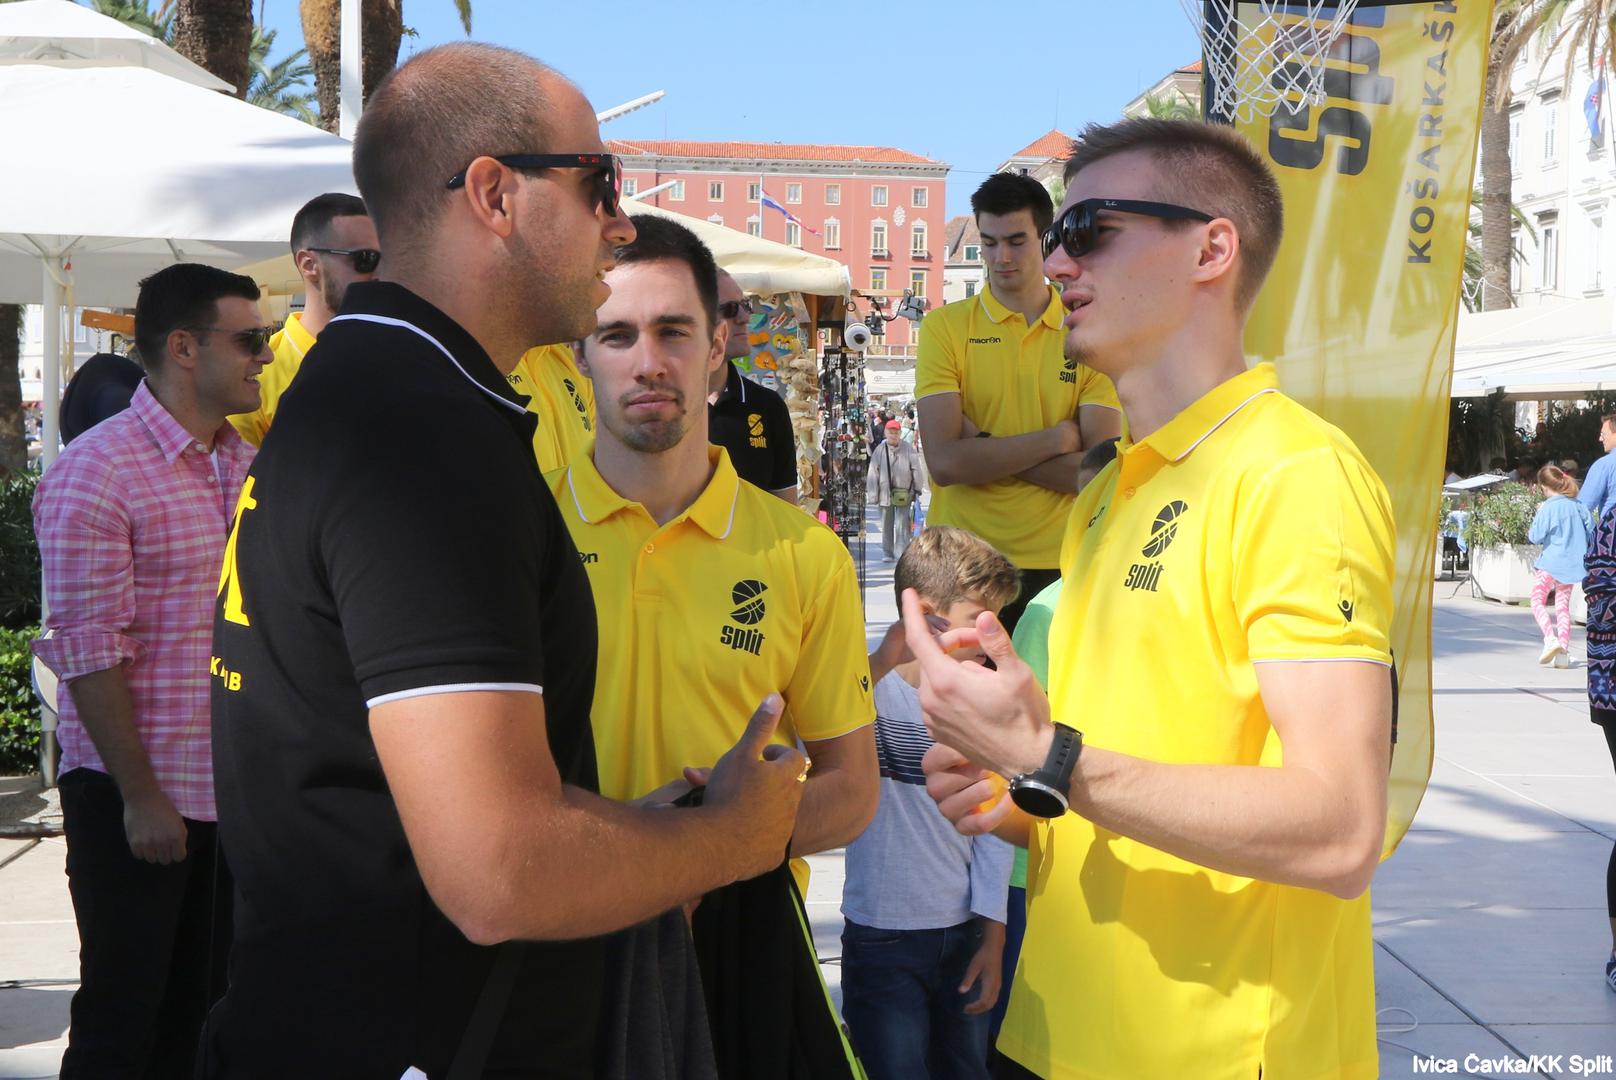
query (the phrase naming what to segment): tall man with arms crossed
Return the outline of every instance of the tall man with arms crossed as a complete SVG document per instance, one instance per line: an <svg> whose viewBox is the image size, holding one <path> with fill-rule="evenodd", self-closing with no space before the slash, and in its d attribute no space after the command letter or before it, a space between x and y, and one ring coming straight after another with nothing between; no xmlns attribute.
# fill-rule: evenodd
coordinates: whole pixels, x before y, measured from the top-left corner
<svg viewBox="0 0 1616 1080"><path fill-rule="evenodd" d="M1062 556L1064 586L1051 629L1048 699L993 619L957 635L979 641L998 668L955 664L940 653L913 598L905 597L907 640L923 662L922 700L939 743L926 762L929 790L963 833L989 829L1030 849L1028 930L999 1042L1007 1077L1375 1078L1377 1071L1369 886L1383 843L1394 694L1389 643L1395 534L1386 490L1345 434L1279 393L1272 365L1245 366L1242 329L1282 234L1281 192L1263 160L1233 129L1196 123L1134 120L1085 130L1067 165L1068 197L1048 241L1046 269L1062 290L1066 352L1114 378L1130 430L1115 461L1077 498ZM1013 779L1010 799L993 801L1004 785L983 770Z"/></svg>
<svg viewBox="0 0 1616 1080"><path fill-rule="evenodd" d="M241 898L227 994L208 1020L202 1075L397 1078L412 1066L439 1080L457 1058L470 1076L586 1078L608 1074L599 1047L606 934L775 865L794 825L804 763L794 749L768 747L779 699L764 706L735 751L720 759L703 808L678 812L623 806L598 796L590 715L597 631L586 576L532 454L532 422L503 377L532 343L586 335L608 290L600 279L634 228L617 207L616 161L605 153L589 102L563 77L520 53L480 44L428 49L390 74L373 95L354 144L355 175L390 253L387 281L353 286L341 314L323 333L243 491L225 560L214 639L214 741L221 829ZM493 995L487 1055L465 1038L484 993ZM505 948L496 967L494 944L520 939L560 943Z"/></svg>
<svg viewBox="0 0 1616 1080"><path fill-rule="evenodd" d="M1028 601L1057 577L1062 532L1076 492L1078 469L1084 449L1119 433L1120 418L1111 381L1077 359L1063 358L1061 320L1064 313L1056 290L1045 281L1038 242L1053 213L1049 194L1036 179L1004 172L988 178L971 197L987 265L988 282L979 295L941 307L922 321L917 355L916 388L925 462L933 483L927 523L957 526L981 537L1007 556L1022 573L1020 593L999 616L1011 629Z"/></svg>
<svg viewBox="0 0 1616 1080"><path fill-rule="evenodd" d="M673 221L649 216L636 219L638 237L616 250L617 265L605 278L613 292L598 311L598 327L579 345L578 356L595 382L601 424L595 445L549 479L589 575L600 625L613 628L602 644L592 715L603 795L638 799L681 779L686 766L707 767L738 737L737 705L778 691L786 704L777 741L802 741L812 763L791 842L791 855L802 856L842 846L863 831L875 812L879 788L869 664L860 646L863 620L854 568L845 547L823 524L739 477L724 448L708 444L706 395L711 373L724 364L728 323L719 320L717 272L711 254L695 235ZM703 966L716 1023L732 1022L717 1044L719 1064L753 1079L777 1075L765 1061L736 1061L734 1034L788 1018L796 985L754 987L726 964ZM769 957L811 955L811 938L796 932L800 916L783 880L757 924L785 927L787 934L750 939L751 967L768 971ZM802 995L821 1008L806 1030L820 1032L832 1060L809 1071L829 1077L843 1046L811 961ZM702 911L695 922L698 935L708 932ZM724 1002L740 1002L739 1019Z"/></svg>

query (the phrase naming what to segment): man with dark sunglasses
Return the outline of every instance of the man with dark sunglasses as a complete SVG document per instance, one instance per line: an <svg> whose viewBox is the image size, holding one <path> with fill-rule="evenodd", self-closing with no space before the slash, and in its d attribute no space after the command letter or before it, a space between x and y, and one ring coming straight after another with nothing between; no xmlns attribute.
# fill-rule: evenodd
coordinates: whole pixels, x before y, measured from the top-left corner
<svg viewBox="0 0 1616 1080"><path fill-rule="evenodd" d="M797 474L794 432L789 411L781 395L755 381L743 377L735 361L750 354L749 331L753 304L731 275L720 269L718 273L719 291L718 317L729 324L724 363L709 377L709 441L726 449L739 477L763 489L796 506Z"/></svg>
<svg viewBox="0 0 1616 1080"><path fill-rule="evenodd" d="M376 230L361 199L348 193L325 193L307 202L294 217L291 230L291 248L295 264L305 284L303 311L291 313L282 328L269 341L276 360L261 377L259 408L230 418L240 435L254 446L261 446L284 394L316 339L339 310L348 287L356 282L374 280L381 258Z"/></svg>
<svg viewBox="0 0 1616 1080"><path fill-rule="evenodd" d="M1232 127L1177 121L1136 120L1085 130L1066 166L1067 202L1047 235L1045 272L1060 285L1066 353L1113 378L1128 424L1116 458L1078 496L1063 545L1063 586L1048 638L1048 698L990 616L962 635L982 645L996 669L967 669L942 655L913 596L904 598L907 639L923 668L921 697L939 746L927 756L928 790L964 834L989 831L1030 850L1028 926L999 1043L1001 1077L1286 1076L1368 1080L1378 1076L1369 886L1383 848L1396 675L1390 649L1396 535L1386 489L1348 437L1280 392L1273 364L1246 365L1243 328L1284 231L1281 190L1264 158Z"/></svg>
<svg viewBox="0 0 1616 1080"><path fill-rule="evenodd" d="M925 462L933 483L927 522L961 527L985 539L1011 559L1023 576L1020 593L1000 614L1006 626L1012 628L1028 600L1057 578L1061 536L1076 490L1082 451L1119 433L1120 416L1111 382L1086 365L1062 356L1059 297L1044 278L1038 240L1050 221L1052 206L1048 192L1033 177L1003 172L987 179L972 197L988 279L980 294L931 312L921 324L916 367L916 391Z"/></svg>
<svg viewBox="0 0 1616 1080"><path fill-rule="evenodd" d="M538 343L578 340L593 331L616 247L636 234L600 186L603 146L592 107L574 84L527 56L492 45L456 44L423 51L390 73L371 97L354 142L354 174L387 254L384 280L354 285L313 349L242 492L220 582L214 637L215 752L221 825L241 899L227 994L210 1015L199 1070L204 1077L697 1077L712 1058L693 963L682 903L779 864L802 796L803 755L767 742L780 715L778 696L767 697L715 769L703 807L677 810L626 805L600 797L590 713L599 629L583 561L532 454L533 420L505 379L523 353ZM570 152L560 165L506 160L519 148L536 156Z"/></svg>

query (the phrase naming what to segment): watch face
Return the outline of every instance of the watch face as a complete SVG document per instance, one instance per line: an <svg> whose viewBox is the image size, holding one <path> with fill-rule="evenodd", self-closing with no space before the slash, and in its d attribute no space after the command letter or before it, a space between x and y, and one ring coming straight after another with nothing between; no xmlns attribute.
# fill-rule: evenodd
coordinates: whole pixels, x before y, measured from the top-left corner
<svg viewBox="0 0 1616 1080"><path fill-rule="evenodd" d="M1012 784L1011 791L1012 800L1018 808L1033 816L1048 819L1057 818L1064 814L1067 808L1065 801L1053 790L1035 781L1019 780Z"/></svg>

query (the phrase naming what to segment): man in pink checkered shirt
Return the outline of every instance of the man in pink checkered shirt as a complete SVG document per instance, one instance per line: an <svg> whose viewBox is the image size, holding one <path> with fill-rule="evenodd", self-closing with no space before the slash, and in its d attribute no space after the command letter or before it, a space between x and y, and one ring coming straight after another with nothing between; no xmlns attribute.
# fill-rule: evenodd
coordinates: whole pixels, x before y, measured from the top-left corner
<svg viewBox="0 0 1616 1080"><path fill-rule="evenodd" d="M33 506L49 613L35 652L60 678L61 794L68 851L67 871L81 942L81 979L71 1007L71 1029L61 1077L181 1077L189 1074L205 1012L222 991L230 929L230 880L217 850L210 729L210 651L214 604L232 512L254 452L225 420L258 406L258 374L271 358L252 279L197 264L177 264L143 281L136 311L136 342L148 374L128 408L77 438L41 480Z"/></svg>

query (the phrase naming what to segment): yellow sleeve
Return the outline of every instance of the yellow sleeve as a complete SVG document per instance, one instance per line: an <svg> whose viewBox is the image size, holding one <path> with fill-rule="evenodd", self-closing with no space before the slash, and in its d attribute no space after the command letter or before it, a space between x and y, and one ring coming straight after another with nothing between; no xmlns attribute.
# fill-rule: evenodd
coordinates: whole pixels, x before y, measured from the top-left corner
<svg viewBox="0 0 1616 1080"><path fill-rule="evenodd" d="M251 412L232 415L226 418L243 439L255 447L260 447L268 425L268 418L261 403L259 408Z"/></svg>
<svg viewBox="0 0 1616 1080"><path fill-rule="evenodd" d="M786 715L799 738L807 742L835 738L874 722L873 694L865 645L865 624L852 560L829 532L811 537L813 562L823 564L833 559L836 563L804 615L803 640L793 677L784 691Z"/></svg>
<svg viewBox="0 0 1616 1080"><path fill-rule="evenodd" d="M916 399L938 393L962 393L963 384L960 345L954 333L954 321L946 317L946 309L921 322L916 357L916 374L915 393Z"/></svg>
<svg viewBox="0 0 1616 1080"><path fill-rule="evenodd" d="M1395 532L1387 491L1366 464L1332 445L1300 451L1253 478L1251 494L1243 500L1232 543L1234 600L1252 661L1281 660L1359 659L1390 663Z"/></svg>
<svg viewBox="0 0 1616 1080"><path fill-rule="evenodd" d="M1106 376L1085 365L1079 364L1079 407L1090 405L1103 406L1121 411L1121 406L1112 381Z"/></svg>

